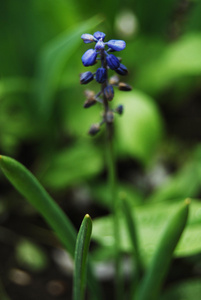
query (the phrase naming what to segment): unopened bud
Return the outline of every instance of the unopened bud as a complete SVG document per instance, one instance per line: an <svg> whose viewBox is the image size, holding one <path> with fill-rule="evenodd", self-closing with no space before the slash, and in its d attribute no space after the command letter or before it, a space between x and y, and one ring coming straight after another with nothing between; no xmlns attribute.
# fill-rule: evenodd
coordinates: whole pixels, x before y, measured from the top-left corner
<svg viewBox="0 0 201 300"><path fill-rule="evenodd" d="M112 111L108 111L106 114L106 121L110 123L112 123L114 119L114 115Z"/></svg>
<svg viewBox="0 0 201 300"><path fill-rule="evenodd" d="M107 85L109 86L105 87L104 92L104 94L107 99L107 100L111 101L113 99L114 95L114 90L112 85Z"/></svg>
<svg viewBox="0 0 201 300"><path fill-rule="evenodd" d="M115 111L120 115L122 115L123 111L123 105L118 105L118 106Z"/></svg>
<svg viewBox="0 0 201 300"><path fill-rule="evenodd" d="M88 132L88 134L92 135L93 136L97 134L99 132L100 128L100 124L93 124L90 128Z"/></svg>
<svg viewBox="0 0 201 300"><path fill-rule="evenodd" d="M95 103L96 105L96 100L91 99L87 99L84 103L83 107L86 108L88 108L94 105Z"/></svg>
<svg viewBox="0 0 201 300"><path fill-rule="evenodd" d="M131 91L132 89L133 88L129 85L123 82L119 82L118 86L119 90L124 91Z"/></svg>
<svg viewBox="0 0 201 300"><path fill-rule="evenodd" d="M119 83L119 79L117 75L113 75L115 76L110 77L109 82L111 85L117 85Z"/></svg>
<svg viewBox="0 0 201 300"><path fill-rule="evenodd" d="M94 78L93 74L91 73L93 72L88 71L87 72L81 73L80 76L80 83L82 84L86 84L93 80Z"/></svg>
<svg viewBox="0 0 201 300"><path fill-rule="evenodd" d="M94 101L95 97L95 92L91 90L85 90L84 93L88 100L90 99L91 101L93 99Z"/></svg>
<svg viewBox="0 0 201 300"><path fill-rule="evenodd" d="M125 65L124 67L124 65L120 63L120 65L116 70L115 68L115 72L119 74L120 75L127 75L128 74L128 70L127 69Z"/></svg>

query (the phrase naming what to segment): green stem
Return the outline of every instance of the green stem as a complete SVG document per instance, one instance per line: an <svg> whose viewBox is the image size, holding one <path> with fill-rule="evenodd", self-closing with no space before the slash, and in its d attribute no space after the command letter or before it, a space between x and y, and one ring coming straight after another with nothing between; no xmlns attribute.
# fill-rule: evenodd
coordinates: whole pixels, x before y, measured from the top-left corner
<svg viewBox="0 0 201 300"><path fill-rule="evenodd" d="M108 161L108 181L111 195L111 199L113 216L113 220L114 242L115 264L116 273L115 282L115 299L119 300L124 298L123 297L123 285L122 270L121 266L120 239L120 234L119 213L118 215L119 209L118 201L117 184L117 177L115 161L114 149L113 140L113 130L114 129L109 126L107 126L107 135L108 133L107 139ZM113 125L111 124L106 124L109 125Z"/></svg>

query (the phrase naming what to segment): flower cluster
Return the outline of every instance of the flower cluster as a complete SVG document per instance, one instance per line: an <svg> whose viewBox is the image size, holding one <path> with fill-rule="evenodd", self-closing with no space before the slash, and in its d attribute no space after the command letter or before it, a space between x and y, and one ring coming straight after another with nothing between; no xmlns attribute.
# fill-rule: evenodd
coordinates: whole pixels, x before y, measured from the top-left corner
<svg viewBox="0 0 201 300"><path fill-rule="evenodd" d="M96 94L92 91L88 90L85 92L87 99L84 104L84 108L88 108L97 103L98 102L102 103L104 107L103 120L98 124L92 125L89 131L89 134L94 135L100 130L100 126L105 123L112 123L114 118L114 112L115 112L121 115L123 112L123 106L119 105L116 109L110 110L108 102L112 100L114 96L114 86L118 87L121 91L130 91L132 88L127 84L123 82L120 82L118 77L119 76L115 75L108 79L108 69L114 70L117 74L122 75L127 75L128 73L126 66L121 63L121 59L110 52L120 51L125 49L126 45L125 41L121 40L109 40L108 42L104 42L105 38L105 33L98 31L93 34L83 34L81 37L86 44L95 42L95 47L87 50L82 57L82 62L85 67L92 66L96 64L98 60L101 62L101 66L93 73L89 71L80 74L80 84L86 84L90 82L94 79L101 84L101 90Z"/></svg>

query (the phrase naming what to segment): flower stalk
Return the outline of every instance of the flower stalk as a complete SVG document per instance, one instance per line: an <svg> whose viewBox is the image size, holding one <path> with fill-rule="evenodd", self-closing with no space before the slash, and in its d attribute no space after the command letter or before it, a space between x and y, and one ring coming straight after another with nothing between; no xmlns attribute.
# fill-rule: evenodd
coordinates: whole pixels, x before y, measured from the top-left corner
<svg viewBox="0 0 201 300"><path fill-rule="evenodd" d="M101 84L101 89L97 95L93 91L89 91L85 94L88 95L86 102L85 100L84 108L90 107L97 102L102 103L103 109L102 120L98 123L91 126L88 133L93 136L99 132L102 125L106 124L106 141L107 157L108 177L108 181L110 189L112 209L114 221L113 223L114 231L114 246L116 275L115 280L115 299L119 300L123 298L123 285L121 265L120 240L120 236L118 212L117 176L114 149L114 113L121 115L123 111L123 106L119 105L114 109L110 109L110 103L114 97L114 87L118 87L120 90L127 91L131 90L131 87L125 83L119 81L118 75L108 78L108 70L110 69L121 75L127 75L128 71L126 67L120 61L120 59L110 52L121 51L127 46L124 40L111 40L108 42L104 42L105 34L99 31L94 33L94 35L84 34L81 37L86 44L95 42L95 49L88 49L82 57L82 62L84 66L88 67L96 64L100 59L101 65L94 74L90 72L85 72L80 75L80 84L86 84L94 79ZM107 45L108 50L104 50Z"/></svg>

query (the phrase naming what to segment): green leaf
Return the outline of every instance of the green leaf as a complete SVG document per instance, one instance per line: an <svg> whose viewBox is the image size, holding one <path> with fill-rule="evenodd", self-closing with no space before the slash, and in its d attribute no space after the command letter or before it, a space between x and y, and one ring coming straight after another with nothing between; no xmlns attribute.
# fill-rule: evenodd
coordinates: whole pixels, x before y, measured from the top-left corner
<svg viewBox="0 0 201 300"><path fill-rule="evenodd" d="M163 124L158 110L153 100L147 95L141 92L135 90L127 94L125 93L116 93L116 99L117 103L125 104L125 109L124 113L122 117L117 119L117 132L118 146L120 150L123 154L128 154L131 156L139 159L146 164L150 161L151 158L154 154L157 146L162 136L163 128Z"/></svg>
<svg viewBox="0 0 201 300"><path fill-rule="evenodd" d="M188 215L188 208L190 201L186 200L185 202L177 211L169 221L167 226L163 233L159 243L154 253L153 258L149 267L139 287L138 286L138 291L135 299L142 300L155 300L157 299L168 271L172 258L174 250L176 246L185 227L187 221Z"/></svg>
<svg viewBox="0 0 201 300"><path fill-rule="evenodd" d="M140 249L141 256L145 265L148 265L153 255L155 248L159 241L164 229L168 224L170 216L172 216L182 201L179 200L175 201L164 201L157 203L149 203L131 208L131 212L134 216L136 220L136 225L140 234L138 234ZM175 250L174 255L178 257L196 254L201 251L201 202L193 199L190 206L190 212L187 226ZM112 218L109 216L106 217L98 218L93 221L93 229L92 238L99 242L103 246L111 249L114 244L114 240L112 226ZM122 215L120 219L121 235L121 250L132 254L132 245L124 221L124 216Z"/></svg>
<svg viewBox="0 0 201 300"><path fill-rule="evenodd" d="M47 222L53 229L69 253L73 256L76 238L76 232L71 222L68 218L60 208L49 195L42 186L32 174L21 164L15 160L11 158L4 156L0 156L0 167L6 176L13 185L41 214Z"/></svg>
<svg viewBox="0 0 201 300"><path fill-rule="evenodd" d="M87 21L78 25L77 27L67 31L48 44L43 50L40 57L38 64L37 73L37 80L38 84L36 92L37 99L36 100L37 109L42 115L46 120L49 116L51 112L52 114L54 96L56 92L60 82L62 73L65 67L67 62L81 43L81 33L89 31L100 23L101 19L97 16L95 16Z"/></svg>
<svg viewBox="0 0 201 300"><path fill-rule="evenodd" d="M12 184L35 208L43 216L46 221L55 232L58 237L69 253L74 257L74 252L76 240L76 231L74 227L69 219L60 208L49 195L35 177L21 164L15 160L11 158L4 156L0 156L0 167L5 175ZM100 299L100 293L96 293L99 287L97 282L93 275L91 268L89 268L88 273L88 283L94 296L95 294L95 299Z"/></svg>
<svg viewBox="0 0 201 300"><path fill-rule="evenodd" d="M48 262L47 257L42 249L37 245L27 240L22 240L17 244L16 249L16 257L19 264L23 267L27 268L32 271L37 272L43 271L47 266Z"/></svg>
<svg viewBox="0 0 201 300"><path fill-rule="evenodd" d="M199 280L193 279L195 280L190 280L182 282L171 287L165 292L164 296L161 297L160 300L189 300L191 299L196 300L200 300L201 291L201 287L200 280Z"/></svg>
<svg viewBox="0 0 201 300"><path fill-rule="evenodd" d="M102 170L103 166L102 156L100 154L97 148L92 145L84 143L78 143L71 148L67 148L57 153L47 161L45 163L48 167L42 176L42 179L45 185L55 189L60 189L65 188L71 185L76 184L94 176Z"/></svg>
<svg viewBox="0 0 201 300"><path fill-rule="evenodd" d="M139 240L138 235L138 231L136 227L135 215L132 213L131 215L131 208L129 204L125 195L121 195L122 199L121 204L122 202L122 207L125 219L125 223L127 228L128 234L130 236L131 244L132 242L134 261L136 262L136 266L137 270L138 278L139 279L143 272L143 266L140 254Z"/></svg>
<svg viewBox="0 0 201 300"><path fill-rule="evenodd" d="M90 240L92 229L92 223L91 219L89 215L85 215L78 233L75 250L75 264L74 273L73 294L73 300L80 300L84 299L85 288L86 266L87 256L89 248Z"/></svg>
<svg viewBox="0 0 201 300"><path fill-rule="evenodd" d="M140 72L137 77L135 83L137 88L144 90L150 93L155 94L170 86L171 85L175 84L175 79L186 76L199 76L201 73L201 59L200 55L201 47L201 37L200 33L195 33L193 34L189 34L181 38L174 43L164 48L159 57L154 60L152 60L141 68Z"/></svg>

